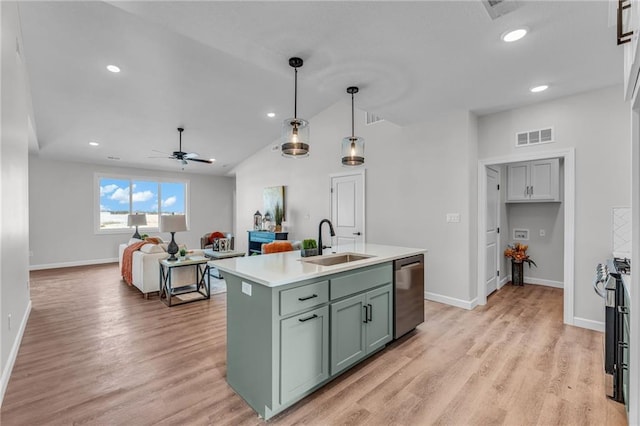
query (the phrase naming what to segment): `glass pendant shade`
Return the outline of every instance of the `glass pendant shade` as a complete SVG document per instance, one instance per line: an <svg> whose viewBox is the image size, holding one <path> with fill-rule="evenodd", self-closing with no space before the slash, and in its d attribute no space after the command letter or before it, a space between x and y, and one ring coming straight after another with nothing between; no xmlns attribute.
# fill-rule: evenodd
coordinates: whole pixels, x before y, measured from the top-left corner
<svg viewBox="0 0 640 426"><path fill-rule="evenodd" d="M356 166L364 164L364 138L350 136L343 138L342 143L342 164L348 166Z"/></svg>
<svg viewBox="0 0 640 426"><path fill-rule="evenodd" d="M297 76L298 68L304 64L302 58L293 57L289 59L289 65L294 68L295 77L294 96L294 117L283 121L281 143L281 152L282 156L292 158L300 158L309 156L309 123L305 120L297 117Z"/></svg>
<svg viewBox="0 0 640 426"><path fill-rule="evenodd" d="M354 114L354 94L359 92L358 87L352 86L347 88L347 93L351 94L351 113L352 135L342 139L342 164L346 166L358 166L364 164L364 139L360 137L355 136Z"/></svg>
<svg viewBox="0 0 640 426"><path fill-rule="evenodd" d="M282 128L282 137L281 152L283 156L294 157L298 158L303 157L307 157L309 154L309 124L306 120L298 118L290 118L283 121Z"/></svg>

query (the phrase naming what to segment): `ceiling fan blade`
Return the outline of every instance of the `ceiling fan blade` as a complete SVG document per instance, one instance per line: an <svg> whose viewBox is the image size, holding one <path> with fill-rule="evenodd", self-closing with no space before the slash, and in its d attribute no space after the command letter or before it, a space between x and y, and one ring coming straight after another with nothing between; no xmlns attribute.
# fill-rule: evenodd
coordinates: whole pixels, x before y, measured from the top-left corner
<svg viewBox="0 0 640 426"><path fill-rule="evenodd" d="M192 151L192 153L187 153L183 156L188 159L192 159L197 157L200 155Z"/></svg>
<svg viewBox="0 0 640 426"><path fill-rule="evenodd" d="M190 161L200 162L210 164L214 163L212 162L214 161L200 159L194 158L185 158Z"/></svg>

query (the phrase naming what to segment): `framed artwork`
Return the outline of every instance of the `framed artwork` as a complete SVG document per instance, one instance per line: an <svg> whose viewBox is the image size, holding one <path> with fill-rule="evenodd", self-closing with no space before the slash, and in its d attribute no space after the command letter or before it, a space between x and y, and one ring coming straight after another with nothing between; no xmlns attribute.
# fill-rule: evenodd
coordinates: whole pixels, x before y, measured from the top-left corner
<svg viewBox="0 0 640 426"><path fill-rule="evenodd" d="M264 188L263 193L263 199L264 207L263 216L265 216L268 212L274 222L277 220L276 213L276 205L280 210L282 216L280 220L286 220L284 215L286 210L285 207L285 186L276 186L274 187L270 187Z"/></svg>

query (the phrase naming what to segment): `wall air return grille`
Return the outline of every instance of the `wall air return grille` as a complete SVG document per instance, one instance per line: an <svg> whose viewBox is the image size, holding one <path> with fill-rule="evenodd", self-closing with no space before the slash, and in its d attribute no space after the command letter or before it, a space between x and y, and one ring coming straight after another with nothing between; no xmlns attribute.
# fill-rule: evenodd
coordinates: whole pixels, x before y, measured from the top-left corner
<svg viewBox="0 0 640 426"><path fill-rule="evenodd" d="M527 146L554 142L553 133L553 128L547 128L543 129L533 130L522 132L516 133L516 147Z"/></svg>
<svg viewBox="0 0 640 426"><path fill-rule="evenodd" d="M370 125L374 124L378 122L384 121L384 119L372 113L366 112L366 121L365 119L366 125Z"/></svg>

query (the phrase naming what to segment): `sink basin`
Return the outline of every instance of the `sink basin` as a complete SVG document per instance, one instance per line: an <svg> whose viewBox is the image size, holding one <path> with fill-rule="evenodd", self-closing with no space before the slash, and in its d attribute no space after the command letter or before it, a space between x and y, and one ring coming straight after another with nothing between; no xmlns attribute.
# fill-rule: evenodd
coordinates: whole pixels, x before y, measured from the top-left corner
<svg viewBox="0 0 640 426"><path fill-rule="evenodd" d="M366 259L375 256L352 253L340 253L340 254L321 256L316 256L308 258L302 259L300 260L303 262L326 266L334 265L356 261Z"/></svg>

